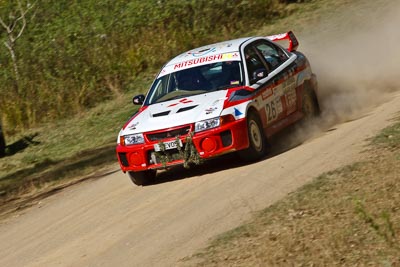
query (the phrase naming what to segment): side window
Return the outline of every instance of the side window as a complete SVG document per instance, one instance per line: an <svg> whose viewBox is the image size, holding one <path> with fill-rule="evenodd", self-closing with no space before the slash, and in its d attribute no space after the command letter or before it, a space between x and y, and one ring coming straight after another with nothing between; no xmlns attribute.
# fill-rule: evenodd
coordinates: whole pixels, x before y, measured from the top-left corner
<svg viewBox="0 0 400 267"><path fill-rule="evenodd" d="M271 71L275 69L289 58L288 57L279 47L274 45L267 42L259 42L255 47L264 58L268 66L270 72Z"/></svg>
<svg viewBox="0 0 400 267"><path fill-rule="evenodd" d="M266 67L261 59L254 49L251 47L247 47L244 52L246 60L247 71L248 73L250 84L253 84L259 80L267 76L268 72L268 71Z"/></svg>

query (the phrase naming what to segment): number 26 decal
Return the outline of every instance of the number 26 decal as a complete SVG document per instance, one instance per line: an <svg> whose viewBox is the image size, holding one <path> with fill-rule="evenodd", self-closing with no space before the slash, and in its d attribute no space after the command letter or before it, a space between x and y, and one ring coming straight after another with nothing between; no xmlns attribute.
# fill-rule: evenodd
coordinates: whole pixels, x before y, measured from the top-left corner
<svg viewBox="0 0 400 267"><path fill-rule="evenodd" d="M275 119L276 119L277 115L277 111L275 105L275 101L272 101L266 104L267 120L269 122Z"/></svg>

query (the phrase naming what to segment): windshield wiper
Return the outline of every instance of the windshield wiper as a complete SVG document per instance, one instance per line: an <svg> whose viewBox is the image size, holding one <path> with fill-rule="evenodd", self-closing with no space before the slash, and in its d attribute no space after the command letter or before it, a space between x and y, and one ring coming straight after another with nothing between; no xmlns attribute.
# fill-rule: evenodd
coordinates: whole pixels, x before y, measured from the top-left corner
<svg viewBox="0 0 400 267"><path fill-rule="evenodd" d="M171 100L178 99L186 97L186 95L178 95L176 96L172 96L165 98L163 97L157 100L156 103L163 102Z"/></svg>
<svg viewBox="0 0 400 267"><path fill-rule="evenodd" d="M224 90L231 88L237 87L241 86L238 84L232 84L228 85L224 85L220 86L213 90L213 91Z"/></svg>
<svg viewBox="0 0 400 267"><path fill-rule="evenodd" d="M174 91L167 94L157 100L156 103L163 102L171 100L178 99L190 96L206 93L206 91L204 90L186 91L188 90L176 90L178 91Z"/></svg>

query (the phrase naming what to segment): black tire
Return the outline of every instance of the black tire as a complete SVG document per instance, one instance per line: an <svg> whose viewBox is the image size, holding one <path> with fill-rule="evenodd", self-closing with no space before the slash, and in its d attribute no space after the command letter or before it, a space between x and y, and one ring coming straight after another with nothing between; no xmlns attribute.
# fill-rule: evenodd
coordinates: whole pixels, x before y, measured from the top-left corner
<svg viewBox="0 0 400 267"><path fill-rule="evenodd" d="M306 122L310 121L321 113L320 112L318 101L315 94L313 90L308 87L305 87L304 90L302 98L302 111L304 115L304 119L302 119Z"/></svg>
<svg viewBox="0 0 400 267"><path fill-rule="evenodd" d="M267 143L262 126L261 122L259 118L255 113L251 112L247 118L247 128L249 140L249 146L246 150L239 151L239 155L243 160L248 161L254 161L258 160L264 156L265 156L267 149Z"/></svg>
<svg viewBox="0 0 400 267"><path fill-rule="evenodd" d="M128 174L131 180L135 185L142 186L150 184L154 182L156 174L156 171L154 170L147 170L149 171L132 172L128 172Z"/></svg>

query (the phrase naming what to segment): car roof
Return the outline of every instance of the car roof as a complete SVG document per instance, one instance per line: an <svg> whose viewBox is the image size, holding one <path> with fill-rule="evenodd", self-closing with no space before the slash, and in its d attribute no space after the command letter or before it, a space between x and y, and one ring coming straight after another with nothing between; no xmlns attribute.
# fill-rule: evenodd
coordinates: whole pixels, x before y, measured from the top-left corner
<svg viewBox="0 0 400 267"><path fill-rule="evenodd" d="M160 73L158 77L171 73L175 71L185 69L210 63L215 62L227 61L232 60L241 60L239 51L242 44L247 41L254 37L244 37L246 38L241 38L225 41L204 46L189 50L177 56L168 62L163 68Z"/></svg>

